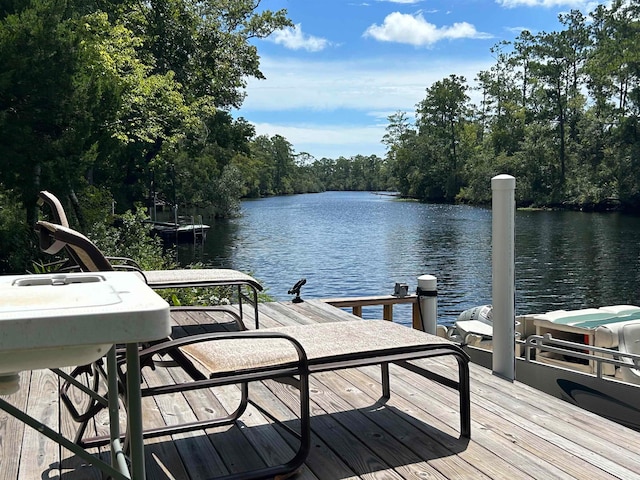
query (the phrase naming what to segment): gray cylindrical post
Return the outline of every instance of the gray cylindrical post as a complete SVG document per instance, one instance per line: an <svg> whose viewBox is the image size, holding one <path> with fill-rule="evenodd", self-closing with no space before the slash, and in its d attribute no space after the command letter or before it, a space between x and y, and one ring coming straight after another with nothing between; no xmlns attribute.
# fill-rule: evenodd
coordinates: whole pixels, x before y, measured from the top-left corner
<svg viewBox="0 0 640 480"><path fill-rule="evenodd" d="M515 249L515 177L508 175L499 175L492 178L491 182L492 190L492 284L493 326L493 373L511 381L515 378Z"/></svg>
<svg viewBox="0 0 640 480"><path fill-rule="evenodd" d="M430 333L435 335L437 328L437 278L432 275L423 275L418 277L418 301L420 302L421 320L422 323L421 328L424 332Z"/></svg>

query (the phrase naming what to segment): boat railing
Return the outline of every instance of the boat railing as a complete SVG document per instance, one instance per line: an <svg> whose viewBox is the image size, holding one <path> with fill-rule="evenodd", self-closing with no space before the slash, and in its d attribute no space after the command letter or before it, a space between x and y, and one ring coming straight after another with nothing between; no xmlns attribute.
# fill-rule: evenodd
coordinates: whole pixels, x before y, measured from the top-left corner
<svg viewBox="0 0 640 480"><path fill-rule="evenodd" d="M529 335L526 340L518 342L524 344L524 360L528 362L536 361L536 352L543 352L554 353L575 359L583 360L588 362L594 367L594 372L598 378L603 378L603 364L610 364L616 367L621 367L634 368L634 365L640 365L640 355L591 345L553 338L551 334L548 333L544 335ZM629 359L630 361L625 361L622 359Z"/></svg>
<svg viewBox="0 0 640 480"><path fill-rule="evenodd" d="M352 314L359 317L363 317L363 307L376 306L382 306L382 318L389 321L393 321L394 317L393 309L394 305L401 304L412 304L412 326L419 329L421 325L420 310L418 306L418 297L415 293L403 296L388 295L359 297L329 298L321 299L326 303L339 308L351 308Z"/></svg>

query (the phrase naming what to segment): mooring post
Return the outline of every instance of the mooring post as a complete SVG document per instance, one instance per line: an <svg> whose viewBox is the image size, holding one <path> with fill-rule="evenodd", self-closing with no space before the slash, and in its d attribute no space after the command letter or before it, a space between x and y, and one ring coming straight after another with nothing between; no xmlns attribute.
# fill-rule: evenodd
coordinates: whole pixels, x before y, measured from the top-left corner
<svg viewBox="0 0 640 480"><path fill-rule="evenodd" d="M503 174L493 177L491 181L492 191L492 294L493 316L493 373L508 380L513 381L515 377L515 249L515 180L513 176Z"/></svg>
<svg viewBox="0 0 640 480"><path fill-rule="evenodd" d="M421 321L420 329L425 332L430 333L435 335L437 331L437 278L432 275L422 275L418 277L418 287L417 292L420 311Z"/></svg>

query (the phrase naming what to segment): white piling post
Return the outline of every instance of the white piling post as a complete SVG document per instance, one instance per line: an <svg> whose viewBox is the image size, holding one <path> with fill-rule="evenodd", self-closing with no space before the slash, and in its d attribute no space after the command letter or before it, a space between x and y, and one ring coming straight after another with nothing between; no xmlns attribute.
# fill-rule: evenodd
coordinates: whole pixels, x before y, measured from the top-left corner
<svg viewBox="0 0 640 480"><path fill-rule="evenodd" d="M435 335L437 330L437 278L432 275L422 275L417 278L418 284L418 300L420 303L421 320L422 324L421 327L422 331Z"/></svg>
<svg viewBox="0 0 640 480"><path fill-rule="evenodd" d="M511 381L515 378L515 249L515 180L513 176L503 174L493 177L491 181L492 191L492 284L493 326L493 373Z"/></svg>

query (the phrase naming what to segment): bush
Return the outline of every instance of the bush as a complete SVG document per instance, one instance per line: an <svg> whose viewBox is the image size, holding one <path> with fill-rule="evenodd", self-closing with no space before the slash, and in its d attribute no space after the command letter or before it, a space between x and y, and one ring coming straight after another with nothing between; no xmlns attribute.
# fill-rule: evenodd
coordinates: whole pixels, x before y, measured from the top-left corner
<svg viewBox="0 0 640 480"><path fill-rule="evenodd" d="M128 211L121 215L114 216L111 223L96 223L92 226L88 236L106 256L131 258L144 270L163 269L175 268L175 264L169 260L169 256L165 254L162 242L159 238L152 236L151 232L152 228L151 224L145 222L148 218L142 209L137 209L135 213Z"/></svg>
<svg viewBox="0 0 640 480"><path fill-rule="evenodd" d="M16 196L11 190L4 190L0 184L0 274L23 274L32 268L33 261L38 258L38 250L35 244L35 238L32 228L26 224L26 209L19 201L15 200Z"/></svg>

